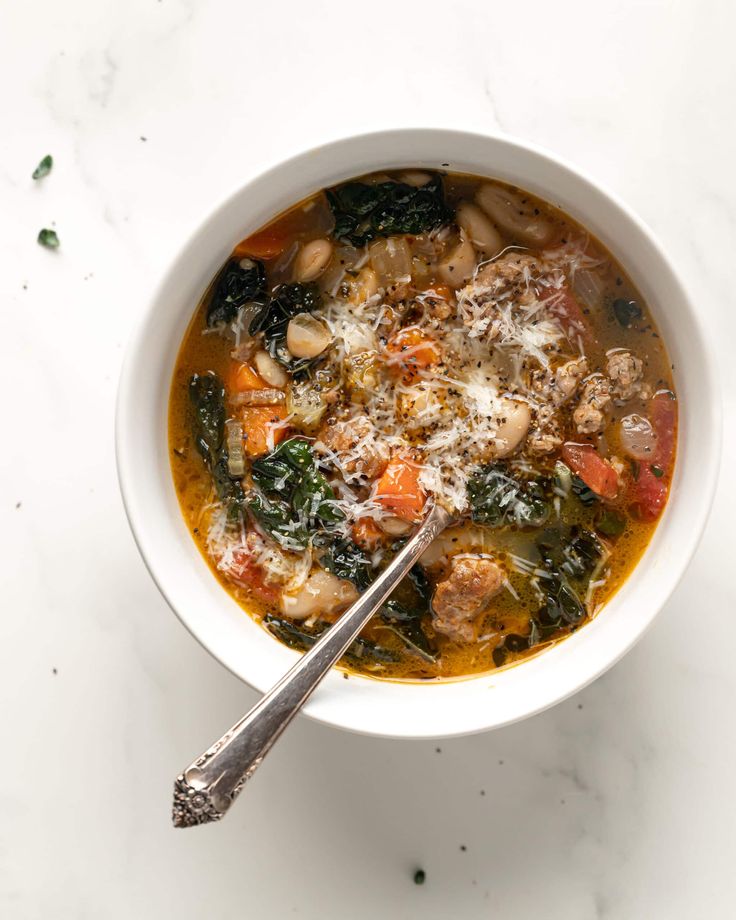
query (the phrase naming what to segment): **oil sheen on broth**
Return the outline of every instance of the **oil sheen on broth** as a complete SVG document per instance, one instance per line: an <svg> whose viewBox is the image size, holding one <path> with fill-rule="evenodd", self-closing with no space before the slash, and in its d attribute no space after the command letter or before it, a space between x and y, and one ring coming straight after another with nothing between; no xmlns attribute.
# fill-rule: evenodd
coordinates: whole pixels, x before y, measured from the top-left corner
<svg viewBox="0 0 736 920"><path fill-rule="evenodd" d="M460 522L440 537L348 652L341 666L380 679L450 679L492 670L537 653L584 625L623 583L646 547L668 498L675 456L677 407L668 357L645 302L610 253L570 217L519 189L473 176L416 171L368 176L316 194L238 244L197 308L178 355L170 396L169 439L173 475L186 523L215 576L240 605L278 640L303 651L344 611L397 551L432 499L456 512Z"/></svg>

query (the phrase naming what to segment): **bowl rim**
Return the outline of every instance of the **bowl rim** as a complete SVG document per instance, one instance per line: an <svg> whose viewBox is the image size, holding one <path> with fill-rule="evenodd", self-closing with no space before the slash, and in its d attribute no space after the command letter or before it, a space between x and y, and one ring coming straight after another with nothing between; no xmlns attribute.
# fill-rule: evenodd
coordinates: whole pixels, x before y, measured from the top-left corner
<svg viewBox="0 0 736 920"><path fill-rule="evenodd" d="M175 600L171 578L163 574L148 538L147 520L136 499L136 474L127 435L131 425L136 365L157 307L172 284L178 266L209 226L213 225L253 188L315 156L326 156L342 147L362 143L390 143L398 137L411 138L419 149L415 161L422 160L421 143L429 138L442 139L450 150L467 142L490 143L532 155L544 161L576 183L601 197L644 237L654 256L666 271L692 326L691 347L713 359L701 362L702 384L710 398L704 414L709 442L699 474L700 490L696 514L688 518L689 529L679 537L687 545L681 548L677 571L665 574L663 584L656 593L656 605L611 655L605 656L573 681L560 681L557 690L546 698L496 721L477 719L435 730L404 728L400 730L359 724L320 705L319 692L303 707L304 714L324 724L363 734L404 739L424 739L459 736L481 732L507 725L548 709L582 689L619 661L646 632L685 574L700 541L714 499L721 454L722 426L722 398L714 350L708 346L710 334L704 319L695 306L675 267L650 228L614 192L562 157L538 145L508 135L439 127L410 127L354 133L311 146L254 173L221 198L218 204L205 212L168 261L130 336L121 372L116 405L115 437L118 478L126 516L145 566L168 605L191 634L220 663L254 689L264 691L268 687L245 676L212 638L199 632ZM405 684L351 676L352 683L364 682L374 686L417 687L426 695L441 687L448 688L482 682L493 688L495 675L493 671L451 682ZM505 672L521 671L573 640L569 639ZM674 475L678 475L682 443L678 435L678 459ZM229 597L207 569L206 574L225 596ZM190 318L193 305L178 308ZM554 201L554 189L539 196ZM594 620L574 637L584 634L593 626ZM655 532L656 537L666 523L661 519ZM641 558L626 581L643 565ZM666 517L673 499L672 493L665 512ZM374 169L389 168L377 163Z"/></svg>

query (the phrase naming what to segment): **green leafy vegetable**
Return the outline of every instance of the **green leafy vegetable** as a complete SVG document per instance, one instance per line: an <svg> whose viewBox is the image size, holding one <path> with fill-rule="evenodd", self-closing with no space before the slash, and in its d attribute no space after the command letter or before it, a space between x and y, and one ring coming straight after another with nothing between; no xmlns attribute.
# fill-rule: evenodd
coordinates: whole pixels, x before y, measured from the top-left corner
<svg viewBox="0 0 736 920"><path fill-rule="evenodd" d="M231 259L222 270L215 284L207 309L207 325L211 328L220 324L232 322L237 316L239 309L249 302L263 304L267 302L265 269L262 263L256 260L245 258L240 260Z"/></svg>
<svg viewBox="0 0 736 920"><path fill-rule="evenodd" d="M225 417L225 388L220 378L212 373L201 375L195 374L190 378L189 389L190 403L192 407L192 428L196 447L212 476L219 499L229 507L229 511L233 513L243 504L244 494L239 480L231 478L228 471L228 455L224 437Z"/></svg>
<svg viewBox="0 0 736 920"><path fill-rule="evenodd" d="M334 237L360 247L378 237L385 237L397 234L420 234L450 222L453 214L445 203L441 177L436 175L426 184L418 188L399 182L390 181L371 185L358 182L350 182L327 191L328 201L335 217Z"/></svg>
<svg viewBox="0 0 736 920"><path fill-rule="evenodd" d="M626 525L625 519L614 511L606 509L598 520L596 526L598 531L605 536L612 537L620 536L624 532Z"/></svg>
<svg viewBox="0 0 736 920"><path fill-rule="evenodd" d="M546 521L550 513L550 503L546 496L545 483L531 480L523 481L514 477L507 464L499 462L482 466L469 479L467 488L472 517L474 521L491 527L500 527L506 525L521 527L539 527Z"/></svg>
<svg viewBox="0 0 736 920"><path fill-rule="evenodd" d="M582 479L577 476L573 475L572 480L572 491L582 504L587 507L598 503L599 498Z"/></svg>
<svg viewBox="0 0 736 920"><path fill-rule="evenodd" d="M44 228L39 231L37 242L44 247L52 249L56 249L60 246L60 241L55 230L47 228Z"/></svg>
<svg viewBox="0 0 736 920"><path fill-rule="evenodd" d="M342 537L333 537L326 545L320 559L321 565L328 571L340 578L350 581L361 591L365 590L373 581L373 575L371 563L360 547L349 539Z"/></svg>
<svg viewBox="0 0 736 920"><path fill-rule="evenodd" d="M318 468L309 443L299 438L291 438L281 444L268 455L252 462L251 477L262 494L252 493L248 499L248 506L261 527L281 544L294 548L306 548L314 532L326 528L344 519L344 514L336 505L334 492Z"/></svg>
<svg viewBox="0 0 736 920"><path fill-rule="evenodd" d="M642 317L643 313L641 307L633 300L627 300L623 298L617 298L613 303L613 311L620 325L627 328Z"/></svg>
<svg viewBox="0 0 736 920"><path fill-rule="evenodd" d="M32 180L38 180L49 174L53 166L53 159L51 155L46 155L41 160L32 173Z"/></svg>
<svg viewBox="0 0 736 920"><path fill-rule="evenodd" d="M576 526L569 528L562 525L545 530L536 540L537 548L549 575L539 585L545 593L545 605L539 615L541 627L557 628L563 624L575 625L585 617L587 612L578 592L584 594L593 574L604 554L604 550L598 538L592 533Z"/></svg>
<svg viewBox="0 0 736 920"><path fill-rule="evenodd" d="M661 478L664 474L664 470L654 464L650 465L650 469L653 475L657 478Z"/></svg>
<svg viewBox="0 0 736 920"><path fill-rule="evenodd" d="M315 363L318 359L293 359L286 345L287 329L290 319L301 313L311 312L320 308L322 304L321 296L316 285L312 283L306 284L296 282L278 286L271 297L262 307L251 322L249 332L253 336L263 331L265 346L273 358L289 369L292 374L298 374Z"/></svg>
<svg viewBox="0 0 736 920"><path fill-rule="evenodd" d="M267 629L277 638L289 647L301 651L305 651L312 647L323 633L329 628L330 624L318 621L311 629L303 626L299 626L288 620L268 613L264 618L263 622ZM345 653L344 658L348 663L356 664L368 661L380 664L397 662L398 658L393 652L377 644L358 636L351 644Z"/></svg>

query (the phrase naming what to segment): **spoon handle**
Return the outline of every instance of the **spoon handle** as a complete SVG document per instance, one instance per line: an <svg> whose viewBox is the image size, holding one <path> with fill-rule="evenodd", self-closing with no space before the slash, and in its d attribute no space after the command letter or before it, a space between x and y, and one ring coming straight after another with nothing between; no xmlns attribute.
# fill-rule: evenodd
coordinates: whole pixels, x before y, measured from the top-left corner
<svg viewBox="0 0 736 920"><path fill-rule="evenodd" d="M178 828L217 821L224 815L245 783L333 665L337 662L365 625L433 540L451 522L450 514L435 504L417 531L382 573L361 596L294 665L253 708L183 772L175 782L173 822Z"/></svg>

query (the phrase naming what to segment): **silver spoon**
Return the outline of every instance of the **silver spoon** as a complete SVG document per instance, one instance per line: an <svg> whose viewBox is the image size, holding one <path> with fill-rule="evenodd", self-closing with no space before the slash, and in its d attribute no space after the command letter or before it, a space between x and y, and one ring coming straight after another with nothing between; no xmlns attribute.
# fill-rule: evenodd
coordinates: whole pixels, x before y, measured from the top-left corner
<svg viewBox="0 0 736 920"><path fill-rule="evenodd" d="M417 531L382 573L352 606L320 638L251 710L177 777L175 784L172 821L176 827L188 827L219 820L227 811L247 780L251 777L268 752L331 668L433 540L453 519L440 505L434 505Z"/></svg>

